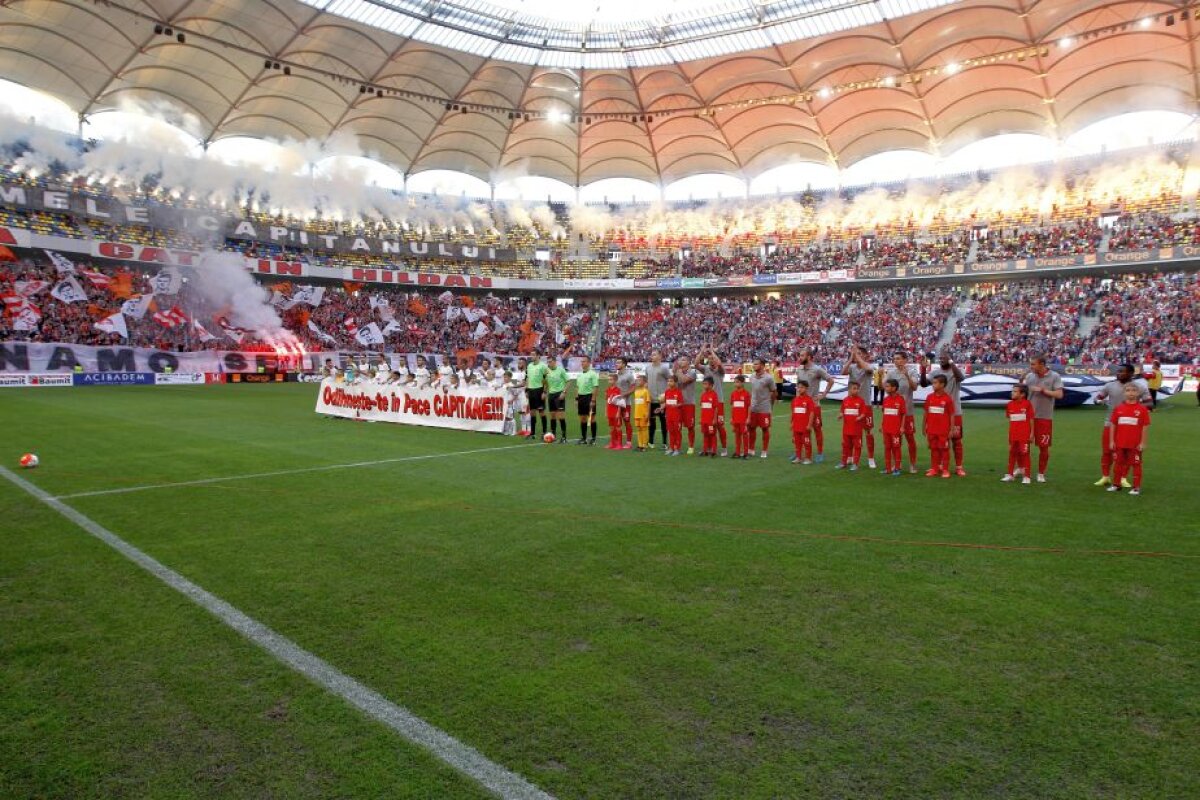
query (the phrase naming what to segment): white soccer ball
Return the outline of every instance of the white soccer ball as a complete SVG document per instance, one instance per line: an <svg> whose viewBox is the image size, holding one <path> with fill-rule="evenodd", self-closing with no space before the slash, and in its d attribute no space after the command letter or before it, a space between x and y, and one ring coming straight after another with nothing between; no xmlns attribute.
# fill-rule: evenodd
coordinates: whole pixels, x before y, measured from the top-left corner
<svg viewBox="0 0 1200 800"><path fill-rule="evenodd" d="M27 453L22 455L19 462L21 467L27 469L31 469L37 467L39 463L39 459L37 455L32 453Z"/></svg>

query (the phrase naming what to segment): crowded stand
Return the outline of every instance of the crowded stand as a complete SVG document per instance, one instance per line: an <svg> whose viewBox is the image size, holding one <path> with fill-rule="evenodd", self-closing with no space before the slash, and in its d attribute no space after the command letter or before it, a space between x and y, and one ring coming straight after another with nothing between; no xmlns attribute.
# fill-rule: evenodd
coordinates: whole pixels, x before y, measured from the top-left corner
<svg viewBox="0 0 1200 800"><path fill-rule="evenodd" d="M93 198L110 196L152 207L202 210L239 217L260 226L282 226L311 235L370 236L401 242L447 243L506 249L510 258L464 263L436 256L412 258L366 252L328 252L290 242L281 245L87 218L77 212L0 208L0 224L48 235L188 249L215 248L248 254L304 258L322 266L404 269L412 271L467 272L520 279L575 278L723 278L735 275L947 264L1077 255L1195 243L1200 237L1193 206L1182 194L1189 153L1182 147L1157 147L1126 153L1118 163L1109 158L1081 158L1055 164L930 179L885 187L845 188L766 198L660 204L577 206L545 202L527 209L520 203L386 193L388 211L370 218L361 201L353 214L321 213L331 200L310 186L313 209L276 209L270 193L241 187L230 197L166 187L160 174L132 180L89 172L86 163L73 169L39 163L35 169L20 145L10 144L0 155L0 180L13 184L62 189ZM92 142L76 143L85 154Z"/></svg>
<svg viewBox="0 0 1200 800"><path fill-rule="evenodd" d="M1200 355L1200 273L1175 273L1155 275L1132 275L1101 282L1098 301L1102 306L1099 322L1079 351L1082 362L1100 365L1151 358L1167 363L1195 364Z"/></svg>
<svg viewBox="0 0 1200 800"><path fill-rule="evenodd" d="M1082 341L1079 335L1081 316L1095 316L1100 281L1088 278L1080 280L1049 280L1008 284L986 283L971 287L971 307L967 314L957 321L951 348L963 358L978 363L1013 363L1027 361L1033 355L1041 354L1058 363L1065 363L1078 355Z"/></svg>

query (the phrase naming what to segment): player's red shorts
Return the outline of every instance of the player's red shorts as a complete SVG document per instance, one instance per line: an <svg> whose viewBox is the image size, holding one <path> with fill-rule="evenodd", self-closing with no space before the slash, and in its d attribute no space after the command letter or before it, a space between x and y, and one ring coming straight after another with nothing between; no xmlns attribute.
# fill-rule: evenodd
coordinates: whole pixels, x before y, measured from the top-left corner
<svg viewBox="0 0 1200 800"><path fill-rule="evenodd" d="M693 404L686 404L681 407L681 424L683 428L691 428L695 427L696 421L696 406Z"/></svg>
<svg viewBox="0 0 1200 800"><path fill-rule="evenodd" d="M952 419L950 438L953 439L961 439L963 434L963 415L954 415Z"/></svg>
<svg viewBox="0 0 1200 800"><path fill-rule="evenodd" d="M906 415L904 419L903 428L903 435L915 435L916 428L915 423L915 417L912 415Z"/></svg>
<svg viewBox="0 0 1200 800"><path fill-rule="evenodd" d="M816 411L813 420L813 429L821 428L823 422L822 413L822 409L819 401L816 401Z"/></svg>
<svg viewBox="0 0 1200 800"><path fill-rule="evenodd" d="M750 415L749 428L766 429L771 426L771 413L751 413Z"/></svg>
<svg viewBox="0 0 1200 800"><path fill-rule="evenodd" d="M1039 419L1035 418L1033 421L1033 427L1034 439L1037 446L1042 449L1050 448L1052 442L1053 420L1049 419Z"/></svg>
<svg viewBox="0 0 1200 800"><path fill-rule="evenodd" d="M860 421L863 429L863 433L870 434L872 431L874 424L874 419L873 414L869 411L861 417Z"/></svg>
<svg viewBox="0 0 1200 800"><path fill-rule="evenodd" d="M930 449L943 449L948 448L949 436L944 434L929 434L927 437Z"/></svg>

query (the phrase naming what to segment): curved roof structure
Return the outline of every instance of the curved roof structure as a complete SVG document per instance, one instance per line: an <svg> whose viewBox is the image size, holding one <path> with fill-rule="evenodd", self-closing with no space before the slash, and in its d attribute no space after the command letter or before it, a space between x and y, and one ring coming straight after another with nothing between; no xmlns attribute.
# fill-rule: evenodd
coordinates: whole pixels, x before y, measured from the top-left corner
<svg viewBox="0 0 1200 800"><path fill-rule="evenodd" d="M423 0L419 3L395 0L11 0L0 5L0 76L58 96L83 116L126 106L168 104L192 115L205 142L233 136L324 140L337 133L358 135L363 148L408 174L434 169L460 170L491 182L518 175L543 175L577 186L613 176L667 182L699 173L729 173L748 179L779 165L808 161L845 167L878 152L901 149L948 153L983 136L1019 132L1064 136L1100 118L1140 109L1198 110L1197 27L1181 0L1124 2L1108 0L764 0L714 0L710 7L791 13L788 21L734 29L701 15L685 42L683 21L661 26L658 43L600 46L602 29L570 30L555 47L529 44L518 14L490 38L466 30L483 18L483 0Z"/></svg>

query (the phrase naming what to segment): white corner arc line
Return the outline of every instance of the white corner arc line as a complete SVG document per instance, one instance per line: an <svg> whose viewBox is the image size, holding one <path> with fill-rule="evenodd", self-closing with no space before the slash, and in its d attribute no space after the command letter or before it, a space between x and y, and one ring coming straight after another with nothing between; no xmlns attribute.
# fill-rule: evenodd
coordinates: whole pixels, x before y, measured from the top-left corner
<svg viewBox="0 0 1200 800"><path fill-rule="evenodd" d="M254 473L154 484L73 493L56 496L60 500L129 493L157 489L205 485L231 481L292 475L324 471L374 466L386 464L437 459L496 451L502 451L529 447L528 443L451 452L399 457L385 459Z"/></svg>
<svg viewBox="0 0 1200 800"><path fill-rule="evenodd" d="M515 800L551 800L555 799L519 775L492 761L474 749L342 672L327 662L179 574L85 515L0 465L0 476L104 543L206 611L285 665L354 706L370 717L392 729L407 741L424 749L436 758L477 783L498 797Z"/></svg>

